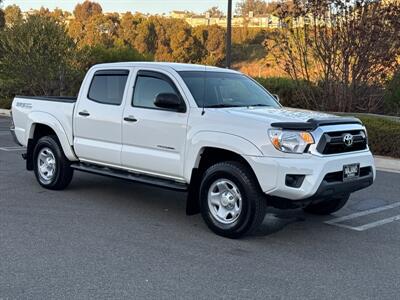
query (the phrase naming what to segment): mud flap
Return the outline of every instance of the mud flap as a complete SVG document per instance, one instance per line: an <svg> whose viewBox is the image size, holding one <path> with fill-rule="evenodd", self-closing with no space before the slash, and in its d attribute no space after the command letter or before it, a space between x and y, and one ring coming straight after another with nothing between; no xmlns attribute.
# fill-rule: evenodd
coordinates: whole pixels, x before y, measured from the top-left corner
<svg viewBox="0 0 400 300"><path fill-rule="evenodd" d="M201 174L198 169L193 169L190 183L187 196L186 210L186 214L190 216L190 215L194 215L200 213L200 206L199 191L201 179Z"/></svg>

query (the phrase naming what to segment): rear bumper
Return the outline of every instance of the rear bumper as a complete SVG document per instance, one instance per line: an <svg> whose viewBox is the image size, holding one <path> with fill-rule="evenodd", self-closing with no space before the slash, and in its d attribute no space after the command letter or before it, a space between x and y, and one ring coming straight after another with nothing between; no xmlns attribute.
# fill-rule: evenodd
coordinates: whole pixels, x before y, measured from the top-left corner
<svg viewBox="0 0 400 300"><path fill-rule="evenodd" d="M285 158L259 157L245 157L253 169L264 193L270 196L292 200L296 201L300 200L321 198L336 194L341 194L350 193L368 186L372 184L375 178L375 170L373 157L370 151L364 151L362 152L330 156L322 156L308 155L303 157ZM328 174L342 172L344 164L360 164L360 168L365 169L370 168L370 173L364 173L362 177L350 181L334 180L325 180ZM304 175L304 180L299 188L291 187L286 185L286 175Z"/></svg>
<svg viewBox="0 0 400 300"><path fill-rule="evenodd" d="M19 141L17 137L15 132L15 128L13 126L10 128L10 132L12 136L14 142L20 146L23 146Z"/></svg>

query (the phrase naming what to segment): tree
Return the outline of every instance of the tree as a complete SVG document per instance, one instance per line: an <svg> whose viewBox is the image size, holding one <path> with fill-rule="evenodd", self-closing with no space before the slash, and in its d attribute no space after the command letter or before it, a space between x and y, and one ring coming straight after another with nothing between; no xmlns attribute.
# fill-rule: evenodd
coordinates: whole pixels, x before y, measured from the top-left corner
<svg viewBox="0 0 400 300"><path fill-rule="evenodd" d="M269 36L267 47L269 53L276 58L277 65L282 66L287 74L298 82L305 80L317 82L320 89L321 95L310 93L304 95L304 99L314 108L337 111L373 111L381 107L383 102L383 86L386 77L393 73L399 63L395 60L400 54L400 3L395 1L386 4L380 1L366 0L360 0L353 2L346 2L339 0L296 0L292 11L282 12L281 19L287 21L285 27Z"/></svg>
<svg viewBox="0 0 400 300"><path fill-rule="evenodd" d="M152 59L152 57L140 54L137 50L129 46L123 46L107 47L103 45L98 45L91 47L87 46L83 48L79 51L79 59L80 57L79 69L83 70L87 70L95 64L104 63L118 62L125 61L147 61Z"/></svg>
<svg viewBox="0 0 400 300"><path fill-rule="evenodd" d="M63 11L62 9L57 8L53 10L54 11L50 13L50 16L54 18L56 20L60 22L61 22L65 23L67 20L72 14L71 13L67 11Z"/></svg>
<svg viewBox="0 0 400 300"><path fill-rule="evenodd" d="M0 0L0 31L5 25L5 16L4 12L1 7L1 5L3 1L4 0Z"/></svg>
<svg viewBox="0 0 400 300"><path fill-rule="evenodd" d="M157 36L155 26L155 17L150 17L141 22L137 27L137 35L134 42L134 47L142 54L149 53L154 55L156 50Z"/></svg>
<svg viewBox="0 0 400 300"><path fill-rule="evenodd" d="M199 50L200 46L197 40L193 37L192 32L192 28L187 23L182 20L173 20L174 22L173 26L167 26L167 34L169 39L170 47L171 51L172 61L187 63L195 63L201 61L201 53ZM172 20L167 20L167 22L171 22Z"/></svg>
<svg viewBox="0 0 400 300"><path fill-rule="evenodd" d="M138 34L137 28L139 24L143 21L143 16L139 14L134 15L130 12L126 12L122 17L120 22L120 26L118 30L118 38L121 40L122 44L134 46L135 41Z"/></svg>
<svg viewBox="0 0 400 300"><path fill-rule="evenodd" d="M0 31L5 25L5 15L3 10L1 8L0 10Z"/></svg>
<svg viewBox="0 0 400 300"><path fill-rule="evenodd" d="M64 27L48 17L34 15L29 17L24 21L19 22L10 27L8 27L0 33L0 53L2 53L0 60L0 81L2 85L1 93L10 96L17 94L44 95L59 95L67 92L66 87L66 82L70 82L72 60L73 58L75 46L72 40L68 36Z"/></svg>
<svg viewBox="0 0 400 300"><path fill-rule="evenodd" d="M114 39L118 30L119 20L112 16L106 16L102 14L96 14L89 18L90 19L86 22L83 35L79 42L79 46L87 46L101 45L112 46L114 43Z"/></svg>
<svg viewBox="0 0 400 300"><path fill-rule="evenodd" d="M22 21L22 13L20 9L17 5L10 5L6 7L4 11L5 15L5 22L7 26L13 26L18 23Z"/></svg>
<svg viewBox="0 0 400 300"><path fill-rule="evenodd" d="M236 13L241 16L246 17L248 16L250 12L253 12L255 15L260 14L264 14L265 10L266 2L262 0L242 0L236 4Z"/></svg>
<svg viewBox="0 0 400 300"><path fill-rule="evenodd" d="M55 21L61 24L65 24L69 16L71 16L71 13L58 8L57 8L52 11L51 12L48 8L42 7L38 10L35 10L34 13L41 16L53 18Z"/></svg>
<svg viewBox="0 0 400 300"><path fill-rule="evenodd" d="M81 4L77 4L73 12L75 19L79 22L84 23L88 21L92 16L102 14L102 7L97 3L86 0L86 1Z"/></svg>
<svg viewBox="0 0 400 300"><path fill-rule="evenodd" d="M218 6L214 6L212 7L205 12L205 14L209 14L210 17L215 17L220 18L224 16L224 14L222 10L220 10Z"/></svg>
<svg viewBox="0 0 400 300"><path fill-rule="evenodd" d="M400 116L400 70L398 70L394 75L388 82L386 86L385 92L384 94L385 114L397 115Z"/></svg>
<svg viewBox="0 0 400 300"><path fill-rule="evenodd" d="M208 65L221 65L225 58L225 43L226 33L224 29L216 25L209 26L198 26L193 29L193 34L199 41L203 49L201 62Z"/></svg>
<svg viewBox="0 0 400 300"><path fill-rule="evenodd" d="M296 1L290 0L267 1L263 0L242 0L236 4L236 13L241 16L248 17L250 12L253 12L254 16L260 15L271 14L276 14L283 8L288 9L293 7L292 3Z"/></svg>
<svg viewBox="0 0 400 300"><path fill-rule="evenodd" d="M70 22L68 29L69 34L74 40L77 43L81 46L86 45L92 45L98 43L94 40L99 37L102 39L99 43L106 39L107 34L106 32L112 24L100 24L103 23L109 23L109 20L105 20L100 4L86 0L86 1L81 4L77 4L73 12L75 19ZM89 25L89 30L85 27ZM99 32L95 31L99 28Z"/></svg>
<svg viewBox="0 0 400 300"><path fill-rule="evenodd" d="M68 29L68 33L71 38L77 43L84 38L85 32L84 24L83 24L79 21L75 19L73 19L69 24Z"/></svg>

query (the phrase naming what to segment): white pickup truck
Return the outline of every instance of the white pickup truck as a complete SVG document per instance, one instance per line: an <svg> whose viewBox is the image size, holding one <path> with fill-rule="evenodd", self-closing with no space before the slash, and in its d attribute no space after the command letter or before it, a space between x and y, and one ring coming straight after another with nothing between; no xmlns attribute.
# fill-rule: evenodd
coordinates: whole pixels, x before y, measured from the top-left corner
<svg viewBox="0 0 400 300"><path fill-rule="evenodd" d="M236 238L253 231L263 220L267 206L282 208L301 208L310 213L329 214L343 207L351 193L371 185L375 178L374 160L368 146L366 129L358 119L341 117L302 110L283 108L275 97L252 79L236 71L196 65L167 63L127 63L97 64L88 71L77 98L16 96L12 105L13 124L11 129L18 143L28 148L24 156L28 170L33 170L40 185L49 189L59 190L68 186L75 170L116 177L188 192L187 214L201 213L208 227L219 235Z"/></svg>

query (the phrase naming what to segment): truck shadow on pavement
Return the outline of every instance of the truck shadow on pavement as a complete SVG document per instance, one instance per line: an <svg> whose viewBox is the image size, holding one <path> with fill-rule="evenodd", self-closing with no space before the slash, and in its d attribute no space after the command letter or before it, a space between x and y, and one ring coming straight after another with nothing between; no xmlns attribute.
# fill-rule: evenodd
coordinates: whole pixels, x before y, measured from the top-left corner
<svg viewBox="0 0 400 300"><path fill-rule="evenodd" d="M157 223L157 218L163 213L163 221L167 223L169 218L177 226L176 222L184 222L179 226L185 225L198 227L208 231L207 227L203 223L199 214L194 216L186 216L186 198L187 194L183 192L177 192L147 185L114 179L84 174L77 175L71 185L66 191L70 193L77 194L90 195L90 198L95 197L98 204L110 205L117 210L124 209L126 213L142 211L147 213L149 218L154 218L154 222ZM265 236L273 234L285 229L288 225L306 221L306 214L301 210L281 210L269 208L263 222L257 230L247 238Z"/></svg>
<svg viewBox="0 0 400 300"><path fill-rule="evenodd" d="M287 226L292 224L306 221L306 215L300 209L292 210L280 210L272 208L269 208L263 222L259 227L252 235L260 237L261 236L265 236L273 234L285 229Z"/></svg>

